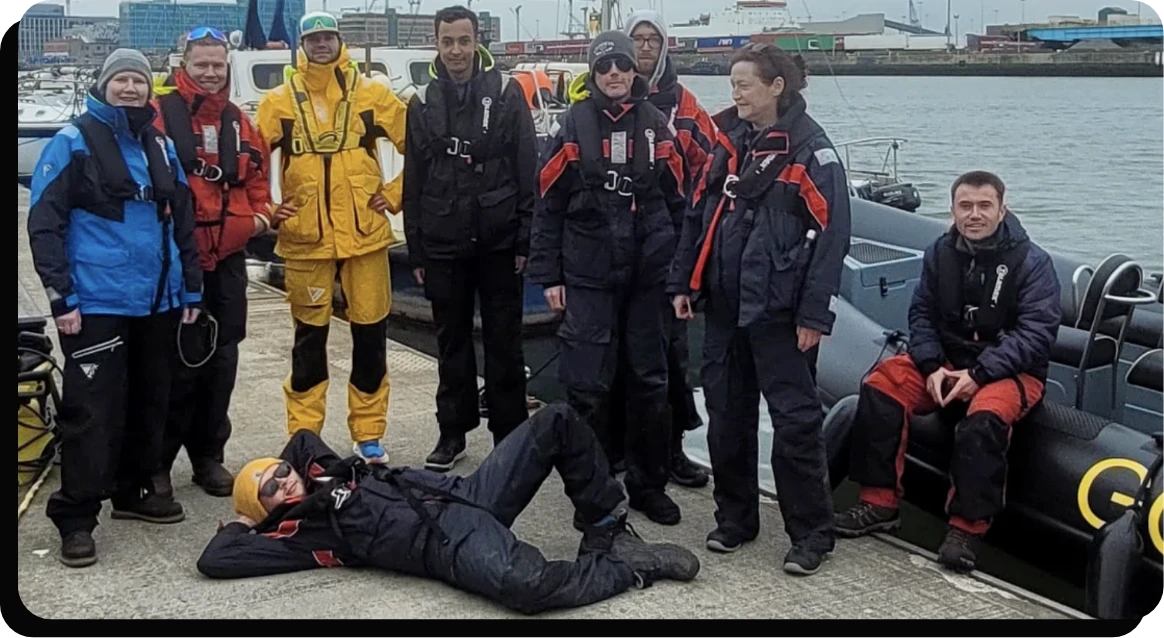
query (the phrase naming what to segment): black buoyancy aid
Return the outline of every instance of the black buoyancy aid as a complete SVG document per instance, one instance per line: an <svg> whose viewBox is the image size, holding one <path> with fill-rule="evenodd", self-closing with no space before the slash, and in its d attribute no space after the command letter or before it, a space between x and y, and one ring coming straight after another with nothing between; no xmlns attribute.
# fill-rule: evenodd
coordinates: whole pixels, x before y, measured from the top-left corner
<svg viewBox="0 0 1164 638"><path fill-rule="evenodd" d="M952 234L939 243L935 252L936 270L934 279L940 312L945 323L974 332L982 346L996 343L1009 318L1013 316L1018 293L1019 270L1025 260L1030 246L1029 241L1023 241L1013 246L972 256L957 250ZM971 305L965 298L965 277L974 276L977 271L983 277L981 298ZM977 269L971 264L971 260L977 261Z"/></svg>
<svg viewBox="0 0 1164 638"><path fill-rule="evenodd" d="M230 186L240 185L240 160L242 156L249 158L252 154L248 143L242 138L241 123L241 110L228 100L221 111L218 138L218 166L208 166L198 155L198 148L205 148L201 133L194 130L192 118L204 102L204 96L196 95L188 106L183 96L176 91L159 98L159 104L167 133L174 143L176 152L184 170L189 174L197 175L210 182L223 182Z"/></svg>
<svg viewBox="0 0 1164 638"><path fill-rule="evenodd" d="M79 130L95 163L100 181L98 193L85 194L92 200L84 202L84 208L95 215L121 222L124 218L124 202L132 200L158 202L159 219L167 215L167 204L176 197L176 173L170 164L166 151L166 136L152 126L145 126L138 137L146 157L151 184L146 186L140 185L134 180L111 128L90 114L84 113L72 122Z"/></svg>
<svg viewBox="0 0 1164 638"><path fill-rule="evenodd" d="M426 106L426 123L430 134L429 147L433 158L444 154L460 157L474 164L476 172L482 172L484 163L502 156L504 137L498 130L498 120L505 107L502 97L511 78L496 72L487 72L471 81L477 83L473 88L474 109L472 118L477 134L467 139L452 135L449 126L449 112L452 106L450 94L456 90L451 82L443 81L430 82L417 90L418 99Z"/></svg>
<svg viewBox="0 0 1164 638"><path fill-rule="evenodd" d="M112 129L89 113L84 113L72 121L80 132L96 165L99 183L96 187L100 192L88 193L89 201L84 202L84 207L90 212L104 218L120 222L124 220L124 203L130 200L155 202L159 219L163 225L161 238L163 262L152 310L156 313L165 294L171 263L169 244L171 223L170 206L177 196L176 171L170 164L167 154L167 137L151 125L144 126L138 137L145 155L151 183L148 187L140 185L133 179Z"/></svg>
<svg viewBox="0 0 1164 638"><path fill-rule="evenodd" d="M629 163L618 164L612 161L614 144L612 137L614 133L604 134L600 122L600 112L602 108L593 98L577 103L573 110L579 148L579 165L582 178L579 185L579 189L593 189L602 188L626 197L635 196L642 199L658 188L658 174L656 170L661 163L657 155L658 131L648 123L649 115L639 111L648 103L641 101L620 117L629 119L627 130L632 132L631 140L627 140ZM603 146L608 144L611 152L607 153Z"/></svg>

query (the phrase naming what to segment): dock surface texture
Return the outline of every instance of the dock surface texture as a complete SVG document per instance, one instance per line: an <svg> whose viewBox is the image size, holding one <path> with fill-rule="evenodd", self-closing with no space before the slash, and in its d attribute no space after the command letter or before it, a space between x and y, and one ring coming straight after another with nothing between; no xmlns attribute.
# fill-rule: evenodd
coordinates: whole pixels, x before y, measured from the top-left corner
<svg viewBox="0 0 1164 638"><path fill-rule="evenodd" d="M18 592L27 609L41 618L501 618L525 616L439 582L368 568L332 568L250 579L216 581L199 575L194 564L220 523L234 520L230 499L209 496L191 482L190 464L182 451L173 471L174 495L186 509L186 520L169 526L110 519L107 501L94 534L100 560L89 568L71 569L58 562L59 534L44 513L45 502L59 484L59 467L53 470L18 523ZM931 560L875 538L842 541L820 572L808 578L784 574L781 561L789 546L776 503L761 505L762 529L758 539L732 555L717 555L704 549L705 537L714 527L711 487L693 489L671 486L667 489L683 509L683 523L673 527L658 526L632 509L629 520L648 541L672 541L693 549L703 564L697 579L688 583L665 581L583 608L549 612L538 617L595 618L962 618L1066 618L1065 611L969 577L945 573ZM230 409L234 432L226 448L226 466L234 473L250 458L277 455L287 440L281 384L289 373L293 326L281 292L255 284L250 289L249 335L241 345L239 378ZM390 341L388 367L392 385L385 446L393 465L421 466L437 440L434 397L438 382L435 359ZM571 526L573 509L555 472L513 527L518 536L540 548L547 558L573 560L581 534ZM340 455L350 453L345 388L350 369L350 332L338 319L329 339L331 384L324 438ZM47 301L32 265L26 232L27 191L20 189L18 294L21 314L47 314ZM452 471L468 474L492 448L485 422L468 436L468 456Z"/></svg>

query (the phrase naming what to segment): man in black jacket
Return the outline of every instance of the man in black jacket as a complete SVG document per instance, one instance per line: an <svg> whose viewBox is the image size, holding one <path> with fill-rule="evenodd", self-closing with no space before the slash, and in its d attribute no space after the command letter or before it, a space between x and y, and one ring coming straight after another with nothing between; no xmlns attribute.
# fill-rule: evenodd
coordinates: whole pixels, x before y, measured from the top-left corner
<svg viewBox="0 0 1164 638"><path fill-rule="evenodd" d="M198 571L211 578L236 578L276 574L322 567L367 565L440 580L461 590L477 593L516 611L532 614L551 609L577 607L607 599L634 586L645 587L660 579L692 581L701 567L695 554L674 544L646 544L626 522L626 514L616 510L624 495L618 482L609 475L607 461L590 429L568 405L553 405L540 410L499 443L473 474L463 477L428 471L365 464L357 455L342 460L308 429L297 432L279 457L253 460L238 473L232 495L239 520L221 527L197 562ZM551 471L557 469L568 495L587 522L576 561L546 560L537 548L518 539L509 528L527 506Z"/></svg>
<svg viewBox="0 0 1164 638"><path fill-rule="evenodd" d="M465 434L479 425L477 370L473 340L474 296L479 296L485 361L486 403L495 444L526 419L525 368L521 344L522 276L529 250L529 228L534 205L537 145L533 122L520 86L494 68L492 56L477 43L478 19L473 12L457 5L440 10L434 20L439 55L430 68L431 82L419 88L408 107L404 180L404 221L410 259L417 282L424 285L438 330L440 384L436 396L440 438L425 467L446 472L465 454Z"/></svg>

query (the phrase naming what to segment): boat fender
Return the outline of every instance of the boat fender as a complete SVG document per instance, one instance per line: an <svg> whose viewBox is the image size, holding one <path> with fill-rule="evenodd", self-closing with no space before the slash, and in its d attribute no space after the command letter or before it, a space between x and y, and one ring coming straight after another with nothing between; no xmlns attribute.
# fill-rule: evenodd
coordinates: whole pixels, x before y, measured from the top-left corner
<svg viewBox="0 0 1164 638"><path fill-rule="evenodd" d="M858 405L858 395L849 395L836 402L824 419L822 428L826 451L830 484L832 490L836 490L848 475L850 460L851 436Z"/></svg>
<svg viewBox="0 0 1164 638"><path fill-rule="evenodd" d="M1096 532L1090 543L1086 570L1084 612L1101 619L1121 619L1129 617L1126 601L1132 598L1133 583L1145 545L1144 540L1139 532L1143 516L1143 506L1149 492L1153 478L1160 469L1163 456L1158 454L1137 492L1133 505L1125 510L1120 516L1105 524Z"/></svg>

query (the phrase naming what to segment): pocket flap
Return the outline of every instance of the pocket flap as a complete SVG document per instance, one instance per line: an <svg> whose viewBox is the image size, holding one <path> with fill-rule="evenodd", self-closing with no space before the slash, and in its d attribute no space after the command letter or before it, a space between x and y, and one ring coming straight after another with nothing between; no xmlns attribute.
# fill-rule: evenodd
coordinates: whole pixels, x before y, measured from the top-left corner
<svg viewBox="0 0 1164 638"><path fill-rule="evenodd" d="M489 191L478 196L478 203L483 208L489 208L497 205L512 197L516 196L517 192L517 187L511 183L507 184L499 188Z"/></svg>

